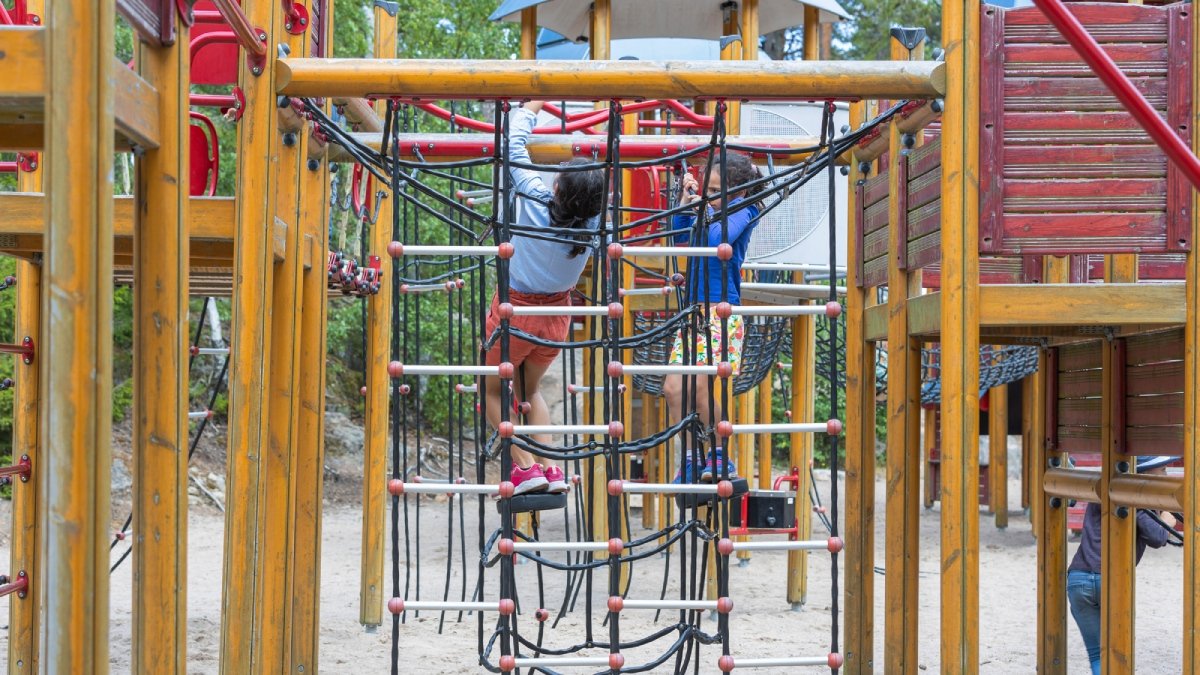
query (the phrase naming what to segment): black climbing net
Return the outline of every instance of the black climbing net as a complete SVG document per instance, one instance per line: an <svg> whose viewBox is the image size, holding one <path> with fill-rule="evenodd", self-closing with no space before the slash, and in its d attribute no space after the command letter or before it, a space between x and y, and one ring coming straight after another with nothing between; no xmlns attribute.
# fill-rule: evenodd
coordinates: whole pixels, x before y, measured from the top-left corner
<svg viewBox="0 0 1200 675"><path fill-rule="evenodd" d="M491 156L435 164L425 161L420 147L400 147L399 135L420 131L422 115L411 106L390 100L379 151L362 144L310 102L306 107L330 141L344 148L364 172L394 195L392 237L395 242L446 245L445 256L396 257L393 267L391 358L402 363L479 364L486 349L499 349L501 362L508 362L512 337L562 350L563 425L595 425L621 420L629 393L604 366L615 361L661 365L677 332L683 331L684 363L695 363L694 336L709 329L710 301L693 302L686 287L670 283L677 274L698 278L708 265L722 264L722 298L728 298L727 261L703 258L670 259L663 271L605 255L606 244L652 245L684 233L698 246L706 245L708 227L719 223L722 242L728 242L728 217L749 204L728 204L728 193L759 187L760 220L805 182L825 175L831 204L835 199L835 159L901 108L901 103L858 130L835 138L832 103L828 105L818 146L770 153L806 155L803 161L738 186L727 183L729 152L763 152L763 148L737 145L725 137L725 103L718 103L708 143L654 160L626 161L621 159L621 102L609 102L603 158L568 166L518 163L507 157L509 102L490 103L493 120ZM513 498L498 500L499 527L487 526L487 496L475 498L476 537L472 548L467 543L469 497L459 494L447 500L446 565L441 600L484 601L490 575L498 581L499 598L514 600L519 610L488 625L483 612L476 612L480 664L493 673L506 657L547 660L600 649L611 654L662 642L658 656L639 664L626 663L603 672L648 672L668 665L675 673L700 670L700 648L719 644L722 656L731 654L729 615L718 613L715 629L705 626L703 610L681 609L659 630L635 639L622 638L619 612L609 612L599 626L593 616L593 590L605 586L609 597L628 597L633 578L621 569L653 559L663 561L659 600L667 598L675 555L678 600L703 599L710 547L729 535L730 498L668 502L668 526L626 542L621 553L600 557L592 551L518 551L516 555L500 555L499 541L538 542L548 519L531 518L527 532L518 530ZM564 434L561 444L550 446L523 435L496 438L485 423L487 401L473 377L453 374L391 378L391 478L402 481L492 484L510 479L513 446L566 464L575 475L604 476L604 481L628 479L626 456L675 443L698 466L716 436L697 416L697 375L684 376L685 412L679 423L641 438ZM517 194L507 177L512 167L547 172L601 169L612 191L605 216L590 242L589 294L578 293L577 304L600 306L617 301L625 266L670 288L675 300L661 311L633 313L631 327L621 318L592 320L573 341L554 343L512 329L505 318L493 335L482 334L492 284L502 303L509 301L508 260L454 249L535 238L575 245L580 231L528 227L512 221ZM678 204L682 175L690 161L722 176L721 208L709 212L704 202L650 211L622 206L620 171L649 166L670 167L666 204ZM437 501L406 493L391 498L391 582L393 598L422 600L422 509L440 508ZM589 481L587 488L573 490L570 506L560 511L565 540L591 542L622 538L630 529L628 496L605 493L602 481ZM789 336L789 319L749 319L741 373L708 387L709 404L729 410L731 397L758 384L769 374ZM536 579L536 607L547 607L545 574L564 573L565 589L556 613L538 610L536 630L527 627L529 598L518 597L517 561L531 561ZM834 411L840 398L839 319L822 319L827 342L819 367L825 369ZM545 626L556 624L583 603L583 640L569 645L549 645ZM830 512L824 524L838 537L837 437L832 437ZM837 553L831 553L831 653L839 650ZM522 393L501 386L500 417L507 423L521 414ZM719 598L729 597L729 556L718 555L713 569ZM395 613L392 625L392 673L400 673L400 626L413 611ZM661 393L662 376L636 376L633 385L643 392ZM695 215L694 228L677 233L669 225L674 214ZM433 438L425 425L436 415L443 414L447 433ZM478 115L478 109L450 107L451 132L461 112ZM438 626L465 615L441 610ZM836 267L836 237L830 234L830 270ZM453 193L479 196L475 205L450 197ZM488 459L499 458L499 471L488 473ZM585 368L588 386L572 384ZM529 672L557 672L535 662ZM580 406L580 396L596 397L592 405ZM729 356L708 354L709 366ZM445 317L433 331L432 316Z"/></svg>

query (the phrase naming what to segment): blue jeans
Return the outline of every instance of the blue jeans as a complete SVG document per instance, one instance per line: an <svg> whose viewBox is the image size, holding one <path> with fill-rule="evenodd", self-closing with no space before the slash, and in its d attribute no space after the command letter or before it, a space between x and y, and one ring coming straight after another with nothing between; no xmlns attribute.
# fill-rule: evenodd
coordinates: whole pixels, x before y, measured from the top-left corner
<svg viewBox="0 0 1200 675"><path fill-rule="evenodd" d="M1100 638L1101 624L1100 601L1100 575L1079 570L1069 570L1067 578L1067 594L1070 604L1071 612L1079 629L1088 654L1092 675L1100 675L1100 661L1101 645Z"/></svg>

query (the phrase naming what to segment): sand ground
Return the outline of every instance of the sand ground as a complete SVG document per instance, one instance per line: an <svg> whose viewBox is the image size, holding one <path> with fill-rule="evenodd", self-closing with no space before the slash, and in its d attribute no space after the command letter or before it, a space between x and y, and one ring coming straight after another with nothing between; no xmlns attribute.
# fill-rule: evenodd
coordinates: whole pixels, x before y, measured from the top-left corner
<svg viewBox="0 0 1200 675"><path fill-rule="evenodd" d="M831 616L829 555L811 556L808 603L798 612L785 603L785 554L756 553L748 566L731 570L731 593L736 605L730 621L734 656L820 655L828 649ZM980 655L983 673L1034 673L1036 646L1035 546L1027 518L1014 509L1009 529L996 531L988 515L981 513ZM346 505L327 506L324 523L320 670L329 673L385 673L390 669L391 620L374 632L359 625L358 592L361 519L359 511ZM1178 547L1149 552L1137 572L1138 672L1180 673L1182 554ZM189 667L192 673L216 673L220 630L220 596L223 516L212 507L195 504L189 523ZM476 672L477 626L473 616L460 623L452 615L442 627L436 614L423 613L400 627L401 672L437 674ZM921 513L920 668L938 671L939 509ZM440 599L446 586L448 505L437 501L421 508L420 583L413 564L409 583L426 599ZM113 673L129 672L131 567L127 562L112 577L111 655ZM538 603L536 566L527 563L517 569L519 595L526 613L520 620L524 631L537 635L528 611L539 604L557 609L564 596L565 572L544 571L545 600ZM585 640L585 593L580 594L575 611L544 633L545 645L566 646ZM630 598L658 597L668 559L657 557L635 564ZM644 635L675 622L674 614L655 623L652 611L625 611L620 624L622 640ZM608 578L603 570L595 576L592 629L596 640L607 640L608 628L601 625ZM883 573L876 573L875 669L882 673ZM466 515L468 584L474 583L477 529L473 504ZM646 663L663 652L672 638L668 637L643 648L626 651L628 663ZM1070 622L1070 673L1087 673L1082 643ZM450 596L461 593L463 558L456 547L450 566ZM876 538L876 564L883 566L883 482L877 481L879 525ZM563 518L549 517L541 535L544 540L563 538ZM714 673L719 646L702 649L700 673ZM680 554L669 557L668 589L678 589ZM497 597L497 572L488 570L484 597ZM0 633L0 655L7 652L7 632ZM487 508L488 530L496 525L495 511ZM702 629L716 633L716 624L705 618ZM0 601L0 616L7 617L7 598ZM0 557L7 557L8 541L1 541ZM0 518L8 519L8 503L0 507ZM818 483L822 493L828 496L830 484ZM672 672L668 663L653 672ZM1009 490L1016 502L1017 482ZM635 532L641 520L635 511ZM416 560L415 542L410 555Z"/></svg>

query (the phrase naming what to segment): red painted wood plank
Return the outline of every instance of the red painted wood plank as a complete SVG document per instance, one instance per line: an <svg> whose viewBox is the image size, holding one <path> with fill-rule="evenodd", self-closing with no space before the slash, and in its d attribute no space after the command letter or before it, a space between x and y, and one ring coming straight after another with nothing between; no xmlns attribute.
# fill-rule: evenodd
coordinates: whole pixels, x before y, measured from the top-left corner
<svg viewBox="0 0 1200 675"><path fill-rule="evenodd" d="M940 199L917 209L909 210L908 234L907 241L911 242L940 231L940 209L941 203Z"/></svg>
<svg viewBox="0 0 1200 675"><path fill-rule="evenodd" d="M867 208L864 214L864 231L866 235L870 235L885 229L888 224L888 205L886 200L872 205ZM867 254L867 258L872 257Z"/></svg>
<svg viewBox="0 0 1200 675"><path fill-rule="evenodd" d="M878 258L887 256L888 252L888 231L886 227L872 232L868 233L864 241L864 260L868 263Z"/></svg>
<svg viewBox="0 0 1200 675"><path fill-rule="evenodd" d="M1107 163L1124 164L1148 164L1162 167L1165 176L1166 157L1155 145L1130 145L1111 146L1081 146L1055 145L1037 148L1025 147L1012 147L1006 148L1005 158L1008 165L1027 164L1040 164L1044 165L1065 164Z"/></svg>
<svg viewBox="0 0 1200 675"><path fill-rule="evenodd" d="M980 257L979 278L981 284L1008 284L1025 283L1021 271L1021 258L1013 257ZM934 262L923 270L922 287L933 289L940 288L940 267ZM940 249L936 250L940 260ZM914 253L910 247L910 257Z"/></svg>
<svg viewBox="0 0 1200 675"><path fill-rule="evenodd" d="M1169 8L1168 40L1172 56L1170 63L1167 121L1177 134L1190 142L1189 124L1194 114L1192 96L1193 23L1188 14L1189 6L1178 4ZM1183 171L1172 162L1167 169L1168 192L1167 197L1168 222L1167 227L1167 249L1175 251L1189 251L1192 244L1192 187Z"/></svg>
<svg viewBox="0 0 1200 675"><path fill-rule="evenodd" d="M1097 369L1101 368L1101 358L1100 343L1094 341L1065 346L1058 348L1057 367L1060 373L1082 370Z"/></svg>
<svg viewBox="0 0 1200 675"><path fill-rule="evenodd" d="M1087 112L1123 110L1122 106L1109 92L1103 83L1097 78L1063 77L1058 78L1015 77L1004 80L1005 111L1022 111L1039 112L1062 111ZM1162 112L1166 110L1168 86L1165 78L1158 77L1152 78L1131 78L1131 82L1147 99L1151 105Z"/></svg>
<svg viewBox="0 0 1200 675"><path fill-rule="evenodd" d="M1094 30L1096 25L1123 26L1127 31L1130 24L1135 28L1147 25L1153 26L1157 22L1165 22L1164 12L1159 8L1119 3L1110 4L1090 3L1067 4L1069 10L1090 31ZM1006 11L1006 22L1009 27L1026 26L1044 26L1053 29L1048 20L1036 7L1030 6Z"/></svg>
<svg viewBox="0 0 1200 675"><path fill-rule="evenodd" d="M1046 253L1058 255L1093 253L1123 253L1162 252L1165 246L1165 215L1161 213L1094 214L1072 213L1068 214L1034 214L1006 215L1004 220L1005 236L1004 252L1013 254Z"/></svg>
<svg viewBox="0 0 1200 675"><path fill-rule="evenodd" d="M1127 455L1183 455L1183 435L1184 427L1180 426L1163 426L1131 427L1127 428Z"/></svg>
<svg viewBox="0 0 1200 675"><path fill-rule="evenodd" d="M910 269L921 269L930 265L940 263L940 233L936 232L910 241L907 245L907 252Z"/></svg>
<svg viewBox="0 0 1200 675"><path fill-rule="evenodd" d="M1183 393L1185 380L1182 361L1169 362L1127 367L1127 394L1133 396Z"/></svg>
<svg viewBox="0 0 1200 675"><path fill-rule="evenodd" d="M1098 452L1100 448L1100 427L1084 427L1060 426L1056 428L1058 444L1057 450L1071 453L1082 452Z"/></svg>
<svg viewBox="0 0 1200 675"><path fill-rule="evenodd" d="M1184 360L1184 335L1182 329L1167 330L1128 337L1128 363L1132 366L1139 366L1149 364L1179 361Z"/></svg>
<svg viewBox="0 0 1200 675"><path fill-rule="evenodd" d="M896 212L898 222L889 224L897 229L897 240L900 244L893 254L897 257L898 270L908 270L907 240L909 240L908 223L909 219L908 206L909 161L908 152L903 152L900 157L895 169L898 174L897 178L899 188L893 198L897 201Z"/></svg>
<svg viewBox="0 0 1200 675"><path fill-rule="evenodd" d="M881 285L886 283L888 274L887 258L883 256L864 263L864 286L870 288Z"/></svg>
<svg viewBox="0 0 1200 675"><path fill-rule="evenodd" d="M889 190L889 181L887 172L885 171L866 180L864 188L863 204L869 207L887 199Z"/></svg>
<svg viewBox="0 0 1200 675"><path fill-rule="evenodd" d="M907 189L907 206L910 212L940 199L941 175L940 171L931 171L914 179L910 177Z"/></svg>
<svg viewBox="0 0 1200 675"><path fill-rule="evenodd" d="M1072 179L1045 181L1041 180L1013 180L1005 182L1005 208L1006 212L1025 211L1067 211L1166 210L1166 185L1164 181L1152 179Z"/></svg>
<svg viewBox="0 0 1200 675"><path fill-rule="evenodd" d="M927 140L924 145L913 150L910 156L910 181L923 176L932 171L937 171L940 177L941 155L941 138L939 136L931 140Z"/></svg>
<svg viewBox="0 0 1200 675"><path fill-rule="evenodd" d="M1102 399L1098 398L1076 399L1068 399L1060 398L1058 405L1059 425L1067 426L1097 427L1101 424L1102 414Z"/></svg>
<svg viewBox="0 0 1200 675"><path fill-rule="evenodd" d="M997 252L1003 244L1004 231L1002 224L1003 208L1005 152L1005 108L1003 82L1010 52L1004 48L1005 11L986 11L981 15L980 54L980 138L979 143L980 165L979 188L979 252L984 253Z"/></svg>
<svg viewBox="0 0 1200 675"><path fill-rule="evenodd" d="M1077 370L1058 374L1058 390L1060 399L1089 398L1099 398L1102 394L1102 372L1098 370Z"/></svg>
<svg viewBox="0 0 1200 675"><path fill-rule="evenodd" d="M1138 267L1139 280L1148 281L1176 280L1181 281L1185 279L1186 269L1186 254L1156 254L1139 256Z"/></svg>
<svg viewBox="0 0 1200 675"><path fill-rule="evenodd" d="M1132 396L1126 397L1127 414L1127 422L1129 426L1149 426L1180 425L1184 424L1184 398L1182 393L1151 396Z"/></svg>
<svg viewBox="0 0 1200 675"><path fill-rule="evenodd" d="M1008 67L1015 65L1025 70L1033 70L1044 68L1049 73L1056 73L1065 66L1071 66L1074 71L1083 66L1085 74L1091 72L1074 48L1067 44L1021 44L1004 46L1004 61ZM1103 49L1127 75L1133 75L1141 70L1162 70L1165 77L1169 53L1165 40L1157 43L1131 43L1103 45ZM1022 68L1025 66L1032 66L1035 68Z"/></svg>
<svg viewBox="0 0 1200 675"><path fill-rule="evenodd" d="M865 205L864 189L865 181L860 180L854 185L855 195L854 230L849 236L854 237L856 244L853 261L856 271L856 286L860 288L864 286L864 258L863 254L865 233L865 221L864 217Z"/></svg>
<svg viewBox="0 0 1200 675"><path fill-rule="evenodd" d="M1049 113L1043 112L1006 112L1003 123L1005 127L1004 142L1006 146L1031 145L1074 145L1149 144L1150 138L1129 114L1118 112L1093 112L1089 113L1062 111Z"/></svg>

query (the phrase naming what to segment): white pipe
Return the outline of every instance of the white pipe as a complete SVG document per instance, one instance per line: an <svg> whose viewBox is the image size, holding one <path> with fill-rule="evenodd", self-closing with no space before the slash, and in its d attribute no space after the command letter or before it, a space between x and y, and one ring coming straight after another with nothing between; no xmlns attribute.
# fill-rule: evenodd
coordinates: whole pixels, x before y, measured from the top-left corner
<svg viewBox="0 0 1200 675"><path fill-rule="evenodd" d="M761 424L733 424L733 434L783 433L827 433L829 428L827 423L765 423Z"/></svg>
<svg viewBox="0 0 1200 675"><path fill-rule="evenodd" d="M663 484L647 483L638 483L627 481L622 481L622 492L628 494L716 494L718 490L718 483L704 484L692 484L686 483L682 484L670 483Z"/></svg>
<svg viewBox="0 0 1200 675"><path fill-rule="evenodd" d="M622 257L717 257L717 247L682 247L660 246L624 246L622 252Z"/></svg>
<svg viewBox="0 0 1200 675"><path fill-rule="evenodd" d="M488 256L494 256L499 255L499 246L455 246L423 245L403 245L400 255L405 256L473 255Z"/></svg>
<svg viewBox="0 0 1200 675"><path fill-rule="evenodd" d="M781 305L777 306L767 305L741 305L730 308L733 316L791 316L828 315L829 311L825 305Z"/></svg>
<svg viewBox="0 0 1200 675"><path fill-rule="evenodd" d="M816 551L829 550L830 545L828 540L768 541L732 541L733 551L792 551L797 550Z"/></svg>
<svg viewBox="0 0 1200 675"><path fill-rule="evenodd" d="M748 668L774 668L805 667L810 666L829 667L829 656L821 656L819 657L768 658L743 659L739 658L734 659L734 665L735 669Z"/></svg>
<svg viewBox="0 0 1200 675"><path fill-rule="evenodd" d="M402 376L415 375L424 375L428 376L441 375L450 375L499 376L499 366L473 365L416 365L404 364Z"/></svg>
<svg viewBox="0 0 1200 675"><path fill-rule="evenodd" d="M610 425L513 425L513 434L520 435L607 435L610 431Z"/></svg>
<svg viewBox="0 0 1200 675"><path fill-rule="evenodd" d="M555 667L608 667L610 663L609 657L579 657L545 656L537 658L515 658L514 663L516 668Z"/></svg>
<svg viewBox="0 0 1200 675"><path fill-rule="evenodd" d="M514 541L514 550L518 552L526 551L530 552L537 551L555 552L564 551L607 551L609 547L609 542L578 541L580 542L566 541L551 542L543 541L535 541L531 542L521 541Z"/></svg>

